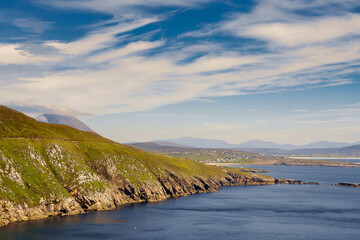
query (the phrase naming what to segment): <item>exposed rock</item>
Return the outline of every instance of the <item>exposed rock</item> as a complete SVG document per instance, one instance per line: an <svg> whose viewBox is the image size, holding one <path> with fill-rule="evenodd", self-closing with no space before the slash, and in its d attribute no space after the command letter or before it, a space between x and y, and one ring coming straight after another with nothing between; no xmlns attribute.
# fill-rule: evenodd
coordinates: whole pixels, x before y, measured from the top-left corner
<svg viewBox="0 0 360 240"><path fill-rule="evenodd" d="M305 182L302 184L315 185L321 185L319 183L315 182Z"/></svg>
<svg viewBox="0 0 360 240"><path fill-rule="evenodd" d="M360 184L352 183L339 183L335 185L338 186L351 187L360 188Z"/></svg>
<svg viewBox="0 0 360 240"><path fill-rule="evenodd" d="M73 198L69 198L59 201L45 202L38 206L29 208L26 204L16 205L8 201L0 201L0 226L6 225L10 223L19 221L36 220L46 218L50 216L58 215L62 216L67 215L71 215L80 214L84 212L77 202Z"/></svg>
<svg viewBox="0 0 360 240"><path fill-rule="evenodd" d="M299 180L289 179L275 179L276 184L303 184L303 182Z"/></svg>
<svg viewBox="0 0 360 240"><path fill-rule="evenodd" d="M259 169L246 168L242 168L241 171L245 172L258 173L268 173L271 171Z"/></svg>
<svg viewBox="0 0 360 240"><path fill-rule="evenodd" d="M170 198L185 196L191 194L217 191L221 186L242 185L256 185L279 184L302 184L301 181L295 180L267 178L263 178L256 176L246 177L242 175L229 171L227 177L221 178L213 178L205 179L197 177L190 178L186 178L169 173L169 177L163 179L159 178L157 182L145 183L140 187L124 182L119 181L112 186L112 190L102 193L92 193L88 191L81 190L72 193L73 197L65 199L48 202L44 201L38 206L29 208L26 204L16 205L8 201L0 201L0 226L6 225L12 222L42 219L50 216L61 215L59 216L80 214L89 211L110 210L127 203L144 202L151 202L164 200Z"/></svg>

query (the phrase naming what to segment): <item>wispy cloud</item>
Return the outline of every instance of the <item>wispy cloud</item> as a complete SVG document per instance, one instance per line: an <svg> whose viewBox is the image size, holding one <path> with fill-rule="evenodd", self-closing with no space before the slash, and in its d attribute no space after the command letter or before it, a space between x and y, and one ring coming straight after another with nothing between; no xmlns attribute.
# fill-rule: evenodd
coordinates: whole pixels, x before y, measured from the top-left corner
<svg viewBox="0 0 360 240"><path fill-rule="evenodd" d="M0 64L6 65L11 64L39 64L45 62L53 62L57 61L62 60L62 56L50 56L39 54L35 54L31 53L23 48L23 45L19 44L1 44L0 42L0 52L1 56L0 60Z"/></svg>
<svg viewBox="0 0 360 240"><path fill-rule="evenodd" d="M47 30L51 29L51 25L54 23L47 21L42 21L38 19L31 17L27 17L29 18L18 18L13 20L13 25L14 25L24 30L24 31L38 33L38 34L42 33Z"/></svg>
<svg viewBox="0 0 360 240"><path fill-rule="evenodd" d="M189 7L198 5L210 2L215 0L120 0L122 1L114 0L104 0L100 1L96 0L55 0L51 1L43 0L33 0L42 4L50 5L54 7L67 9L68 8L73 9L90 10L98 12L104 12L108 13L117 14L121 13L128 12L129 8L132 8L132 11L138 11L133 7L140 7L138 6L147 7L157 7L161 6L180 7Z"/></svg>
<svg viewBox="0 0 360 240"><path fill-rule="evenodd" d="M280 45L293 46L301 44L308 44L322 42L346 36L351 35L360 34L360 15L351 14L351 15L340 17L332 17L315 21L310 20L299 23L290 24L280 23L272 23L255 26L249 29L245 34L245 35L256 38L268 40ZM237 32L235 33L241 36L245 33Z"/></svg>
<svg viewBox="0 0 360 240"><path fill-rule="evenodd" d="M165 43L162 41L149 42L143 41L139 41L137 42L133 42L122 48L120 48L116 50L109 50L96 55L90 59L90 61L95 62L104 62L118 59L118 58L130 55L130 54L155 48L162 46Z"/></svg>
<svg viewBox="0 0 360 240"><path fill-rule="evenodd" d="M104 23L90 26L91 30L84 36L74 41L47 40L37 43L38 47L51 49L51 51L29 51L27 43L8 44L4 43L0 45L1 65L32 65L41 63L45 70L38 76L17 75L17 81L7 82L0 89L0 101L4 103L17 102L35 105L45 101L54 106L70 106L78 111L99 114L148 110L162 105L215 97L279 91L286 89L298 89L347 84L354 81L349 75L359 70L351 64L359 63L360 55L359 31L360 25L360 16L354 13L350 14L348 9L360 4L355 1L330 1L316 1L258 1L256 7L247 13L234 13L231 17L227 17L212 28L198 29L201 34L190 34L186 36L197 38L203 34L225 36L230 35L238 40L240 46L242 40L252 38L264 51L239 51L230 48L223 41L211 41L201 38L193 42L181 39L187 34L177 39L153 38L153 32L161 32L160 28L151 28L149 36L145 33L134 35L132 31L159 21L166 21L165 17L153 17L147 12L136 16L135 11L129 11L122 17L116 16L116 11L142 6L150 8L162 6L173 6L180 7L199 6L210 1L202 0L186 0L116 1L112 0L100 1L69 1L65 0L45 1L36 2L60 8L98 11L113 14L114 18ZM300 15L297 10L318 12L316 16ZM332 7L338 6L342 10L337 10ZM328 10L325 14L322 8Z"/></svg>
<svg viewBox="0 0 360 240"><path fill-rule="evenodd" d="M9 103L8 106L22 112L24 112L28 115L32 117L36 117L44 113L50 113L63 115L68 116L77 116L75 117L90 116L86 113L84 113L71 109L72 108L67 108L50 105L42 104L32 105L20 103L12 102L14 103Z"/></svg>
<svg viewBox="0 0 360 240"><path fill-rule="evenodd" d="M101 28L91 33L85 37L81 39L71 42L64 43L64 42L55 41L47 42L46 45L51 46L61 51L62 53L70 55L75 55L88 54L94 51L102 49L113 46L118 40L116 37L116 35L127 32L151 23L158 21L157 18L141 18L139 19L133 19L132 21L120 22L114 26Z"/></svg>

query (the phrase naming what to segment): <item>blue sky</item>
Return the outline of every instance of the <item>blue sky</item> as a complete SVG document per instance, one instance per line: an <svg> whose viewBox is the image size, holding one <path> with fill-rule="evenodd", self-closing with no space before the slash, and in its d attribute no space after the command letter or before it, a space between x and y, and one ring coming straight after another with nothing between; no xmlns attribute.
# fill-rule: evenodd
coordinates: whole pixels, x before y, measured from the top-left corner
<svg viewBox="0 0 360 240"><path fill-rule="evenodd" d="M16 108L32 116L47 112L73 115L80 118L101 134L118 141L137 141L188 136L221 139L236 143L254 139L259 139L283 143L302 144L313 141L323 140L355 142L360 140L360 2L353 0L263 0L249 1L221 0L52 0L15 0L0 2L0 103Z"/></svg>

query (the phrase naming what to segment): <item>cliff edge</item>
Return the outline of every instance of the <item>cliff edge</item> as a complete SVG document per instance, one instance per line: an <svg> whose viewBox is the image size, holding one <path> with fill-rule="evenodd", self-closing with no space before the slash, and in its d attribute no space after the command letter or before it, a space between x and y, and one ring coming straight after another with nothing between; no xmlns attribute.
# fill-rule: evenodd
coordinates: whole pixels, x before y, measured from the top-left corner
<svg viewBox="0 0 360 240"><path fill-rule="evenodd" d="M39 122L19 112L4 106L0 106L0 226L19 221L40 219L56 215L68 215L84 213L88 211L109 210L126 203L159 201L174 197L185 196L190 194L216 191L220 186L237 185L256 185L286 183L302 184L300 181L275 179L267 176L239 170L206 165L188 160L175 158L157 154L151 154L136 148L119 144L92 132L84 132L68 126Z"/></svg>

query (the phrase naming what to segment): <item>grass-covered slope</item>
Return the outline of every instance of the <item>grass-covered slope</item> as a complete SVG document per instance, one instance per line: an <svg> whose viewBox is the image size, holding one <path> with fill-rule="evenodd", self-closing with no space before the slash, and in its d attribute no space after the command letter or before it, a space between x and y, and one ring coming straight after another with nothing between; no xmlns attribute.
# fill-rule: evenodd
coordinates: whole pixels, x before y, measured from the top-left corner
<svg viewBox="0 0 360 240"><path fill-rule="evenodd" d="M242 172L238 170L228 170L187 160L148 153L133 147L125 146L104 138L92 132L85 132L66 126L39 122L23 114L4 106L0 106L0 226L14 221L43 218L51 215L80 213L86 210L94 210L111 209L124 203L140 201L159 201L170 197L183 196L192 193L214 191L221 185L242 184L272 184L278 181L270 177Z"/></svg>
<svg viewBox="0 0 360 240"><path fill-rule="evenodd" d="M110 141L92 132L84 132L68 126L56 124L52 124L40 122L21 113L5 106L0 105L0 138L19 138L42 139L58 139L65 140L88 141Z"/></svg>

